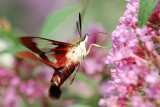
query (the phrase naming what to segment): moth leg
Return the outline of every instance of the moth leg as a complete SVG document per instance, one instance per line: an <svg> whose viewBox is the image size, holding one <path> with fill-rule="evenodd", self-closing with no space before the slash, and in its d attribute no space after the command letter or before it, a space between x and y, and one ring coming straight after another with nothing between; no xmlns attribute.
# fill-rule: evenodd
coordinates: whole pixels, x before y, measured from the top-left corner
<svg viewBox="0 0 160 107"><path fill-rule="evenodd" d="M86 66L85 59L84 61L85 57L83 54L83 61L85 66Z"/></svg>
<svg viewBox="0 0 160 107"><path fill-rule="evenodd" d="M75 78L77 72L80 66L80 64L78 64L78 66L76 68L75 73L70 83L70 86L72 84Z"/></svg>
<svg viewBox="0 0 160 107"><path fill-rule="evenodd" d="M86 53L85 52L85 56L89 54L91 47L94 46L103 48L107 48L108 47L104 47L100 45L96 44L91 44Z"/></svg>

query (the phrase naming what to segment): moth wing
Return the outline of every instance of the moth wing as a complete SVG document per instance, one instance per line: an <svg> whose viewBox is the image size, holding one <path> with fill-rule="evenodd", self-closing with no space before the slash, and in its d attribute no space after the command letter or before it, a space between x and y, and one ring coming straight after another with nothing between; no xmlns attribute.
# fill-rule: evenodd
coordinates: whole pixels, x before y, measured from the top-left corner
<svg viewBox="0 0 160 107"><path fill-rule="evenodd" d="M25 46L30 50L33 52L25 51L17 52L17 54L23 57L26 57L31 59L40 61L45 63L49 65L55 67L53 68L58 68L64 66L66 63L68 59L67 59L66 55L71 48L73 48L74 45L68 43L62 42L57 41L43 38L39 37L21 37L19 38L21 42L21 43Z"/></svg>

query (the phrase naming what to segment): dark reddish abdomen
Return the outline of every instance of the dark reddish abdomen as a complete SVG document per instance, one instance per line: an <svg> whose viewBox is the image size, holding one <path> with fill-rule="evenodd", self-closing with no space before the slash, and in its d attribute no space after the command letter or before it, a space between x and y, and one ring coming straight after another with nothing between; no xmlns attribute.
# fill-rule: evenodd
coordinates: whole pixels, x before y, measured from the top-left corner
<svg viewBox="0 0 160 107"><path fill-rule="evenodd" d="M58 99L59 98L61 94L61 90L59 89L60 87L63 83L73 72L75 70L76 64L74 64L74 63L69 61L69 62L66 63L66 66L59 68L55 68L55 71L52 77L51 82L51 86L49 90L49 97L53 98L54 99Z"/></svg>

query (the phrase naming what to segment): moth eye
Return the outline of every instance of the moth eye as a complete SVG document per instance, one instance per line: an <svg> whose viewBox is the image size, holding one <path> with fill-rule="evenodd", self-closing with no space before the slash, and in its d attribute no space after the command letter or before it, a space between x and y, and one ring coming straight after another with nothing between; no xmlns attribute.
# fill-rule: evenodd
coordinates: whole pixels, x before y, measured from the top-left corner
<svg viewBox="0 0 160 107"><path fill-rule="evenodd" d="M85 34L82 38L81 36L81 41L84 41L86 37L86 36Z"/></svg>

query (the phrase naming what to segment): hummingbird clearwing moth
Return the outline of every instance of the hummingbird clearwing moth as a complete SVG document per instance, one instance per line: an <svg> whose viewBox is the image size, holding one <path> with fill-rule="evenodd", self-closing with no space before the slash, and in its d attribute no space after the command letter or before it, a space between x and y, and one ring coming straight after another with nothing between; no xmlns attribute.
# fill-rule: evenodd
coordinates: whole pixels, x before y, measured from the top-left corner
<svg viewBox="0 0 160 107"><path fill-rule="evenodd" d="M42 62L54 68L55 70L55 71L51 79L51 85L48 91L49 98L56 99L60 98L61 94L61 92L60 87L67 78L75 71L74 77L73 77L71 83L74 79L80 63L83 59L90 51L90 50L93 45L98 47L102 47L102 46L95 44L91 44L87 52L86 49L85 43L87 42L88 38L89 35L93 35L91 34L82 35L81 26L81 15L79 12L79 22L77 21L76 23L77 27L80 37L74 41L70 43L61 42L53 40L43 38L39 37L33 37L29 36L21 37L19 39L22 44L30 50L31 51L21 51L17 52L18 55L24 57ZM96 32L99 33L104 33L102 32Z"/></svg>

